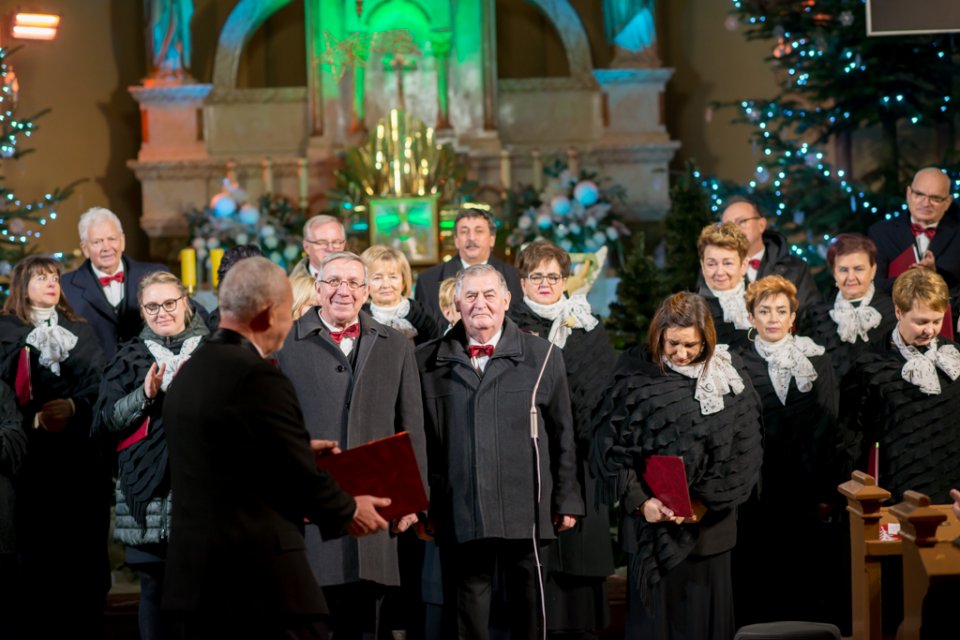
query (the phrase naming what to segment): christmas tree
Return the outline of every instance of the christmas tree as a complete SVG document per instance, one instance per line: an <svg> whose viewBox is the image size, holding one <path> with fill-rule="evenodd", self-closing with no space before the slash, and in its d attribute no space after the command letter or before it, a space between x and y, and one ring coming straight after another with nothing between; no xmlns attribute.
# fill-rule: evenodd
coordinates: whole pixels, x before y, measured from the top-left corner
<svg viewBox="0 0 960 640"><path fill-rule="evenodd" d="M671 207L664 220L666 232L665 246L667 259L665 269L666 286L669 292L694 291L700 267L700 262L696 244L703 227L716 220L710 209L710 202L708 194L702 185L702 175L693 163L688 163L686 175L682 176L671 189Z"/></svg>
<svg viewBox="0 0 960 640"><path fill-rule="evenodd" d="M732 0L732 13L745 28L746 38L770 41L771 61L780 89L779 95L764 99L744 99L732 105L740 112L736 120L756 127L752 136L759 156L754 179L745 185L722 184L715 180L703 180L712 197L711 209L719 213L729 195L746 195L757 203L793 241L792 250L815 265L823 262L830 239L839 231L863 231L874 221L899 215L906 210L903 190L916 170L933 162L945 169L960 193L960 161L955 152L956 114L952 107L960 98L960 87L955 70L960 61L956 38L948 34L901 37L866 37L865 3L859 0ZM862 140L879 149L855 158L854 144ZM874 166L860 166L867 155Z"/></svg>
<svg viewBox="0 0 960 640"><path fill-rule="evenodd" d="M34 200L21 200L4 182L0 174L0 297L5 297L7 288L5 281L15 263L34 249L33 242L41 238L42 229L57 218L56 206L70 195L74 187L82 181L77 181L63 188L55 189ZM3 164L14 161L33 151L23 146L24 139L29 138L38 130L35 121L49 110L44 110L24 119L17 116L19 92L18 80L8 59L17 49L0 48L0 157Z"/></svg>
<svg viewBox="0 0 960 640"><path fill-rule="evenodd" d="M642 233L638 233L633 236L632 249L619 272L620 280L617 287L616 301L611 303L609 316L605 325L615 348L623 349L646 340L650 321L655 311L668 292L665 286L663 273L645 251L645 240Z"/></svg>

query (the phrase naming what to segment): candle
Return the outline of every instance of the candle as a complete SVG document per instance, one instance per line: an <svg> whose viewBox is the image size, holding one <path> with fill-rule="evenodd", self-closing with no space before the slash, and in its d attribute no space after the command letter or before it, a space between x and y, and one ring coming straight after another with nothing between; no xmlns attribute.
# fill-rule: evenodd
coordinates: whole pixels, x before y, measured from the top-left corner
<svg viewBox="0 0 960 640"><path fill-rule="evenodd" d="M221 248L215 248L210 250L211 278L212 285L214 289L217 289L219 285L219 278L218 271L225 251Z"/></svg>
<svg viewBox="0 0 960 640"><path fill-rule="evenodd" d="M297 171L299 187L299 204L302 209L306 209L308 204L308 184L307 161L304 157L297 160Z"/></svg>
<svg viewBox="0 0 960 640"><path fill-rule="evenodd" d="M572 180L576 182L579 181L580 175L576 148L570 147L567 151L568 169Z"/></svg>
<svg viewBox="0 0 960 640"><path fill-rule="evenodd" d="M271 157L268 157L261 161L263 194L274 194L273 173L273 165Z"/></svg>
<svg viewBox="0 0 960 640"><path fill-rule="evenodd" d="M500 153L500 176L502 191L506 192L510 190L512 184L511 171L511 165L510 152L506 149L502 149Z"/></svg>
<svg viewBox="0 0 960 640"><path fill-rule="evenodd" d="M180 251L181 274L181 280L185 288L192 294L196 289L197 280L196 263L196 252L194 248L185 248Z"/></svg>
<svg viewBox="0 0 960 640"><path fill-rule="evenodd" d="M538 193L542 188L543 167L541 154L540 150L536 148L532 150L532 181L533 187Z"/></svg>

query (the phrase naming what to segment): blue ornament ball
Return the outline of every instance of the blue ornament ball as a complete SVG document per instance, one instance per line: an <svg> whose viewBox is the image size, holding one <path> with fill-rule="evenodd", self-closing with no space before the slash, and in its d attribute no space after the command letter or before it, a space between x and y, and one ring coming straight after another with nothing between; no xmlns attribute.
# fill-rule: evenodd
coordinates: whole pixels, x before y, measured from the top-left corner
<svg viewBox="0 0 960 640"><path fill-rule="evenodd" d="M599 201L599 188L593 181L582 181L574 187L574 196L579 203L585 207L589 207L595 204Z"/></svg>
<svg viewBox="0 0 960 640"><path fill-rule="evenodd" d="M551 199L550 206L553 213L559 216L564 216L569 214L572 208L570 200L564 196L556 196Z"/></svg>
<svg viewBox="0 0 960 640"><path fill-rule="evenodd" d="M227 194L221 193L214 196L211 201L211 207L216 217L221 218L231 217L237 210L237 202Z"/></svg>
<svg viewBox="0 0 960 640"><path fill-rule="evenodd" d="M537 219L537 226L542 229L546 229L551 227L553 223L551 217L546 214L541 214Z"/></svg>
<svg viewBox="0 0 960 640"><path fill-rule="evenodd" d="M260 220L260 213L256 206L246 204L241 207L237 218L244 224L250 225L254 225Z"/></svg>

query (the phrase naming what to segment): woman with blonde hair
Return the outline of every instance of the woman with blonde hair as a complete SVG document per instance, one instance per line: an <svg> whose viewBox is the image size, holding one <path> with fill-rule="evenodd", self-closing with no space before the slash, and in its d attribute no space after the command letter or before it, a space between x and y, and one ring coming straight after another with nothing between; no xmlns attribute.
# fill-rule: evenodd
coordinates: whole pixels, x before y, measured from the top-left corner
<svg viewBox="0 0 960 640"><path fill-rule="evenodd" d="M401 251L385 245L373 245L362 253L361 257L368 270L368 287L370 299L367 309L377 321L400 331L413 340L418 345L441 336L440 330L430 311L410 297L412 286L412 272L406 257Z"/></svg>
<svg viewBox="0 0 960 640"><path fill-rule="evenodd" d="M293 275L289 278L293 294L292 315L294 320L298 319L306 313L310 308L318 305L317 288L317 282L312 276L306 275Z"/></svg>
<svg viewBox="0 0 960 640"><path fill-rule="evenodd" d="M728 345L737 350L748 347L746 333L750 326L748 315L744 302L745 280L748 266L747 257L749 246L749 240L734 222L710 224L703 228L697 242L697 246L704 282L699 291L709 306L716 329L719 343Z"/></svg>

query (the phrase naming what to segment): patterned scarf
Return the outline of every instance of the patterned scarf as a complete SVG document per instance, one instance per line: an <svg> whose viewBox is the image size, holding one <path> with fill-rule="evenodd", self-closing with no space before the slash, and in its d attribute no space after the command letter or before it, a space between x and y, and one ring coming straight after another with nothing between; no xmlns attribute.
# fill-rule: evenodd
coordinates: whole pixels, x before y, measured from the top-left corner
<svg viewBox="0 0 960 640"><path fill-rule="evenodd" d="M39 363L59 377L61 371L60 363L67 359L69 353L77 344L78 338L68 330L58 325L58 315L55 307L45 308L32 307L30 313L31 319L35 327L27 336L26 343L39 351Z"/></svg>
<svg viewBox="0 0 960 640"><path fill-rule="evenodd" d="M851 301L846 300L841 293L837 292L834 307L828 314L837 325L837 333L841 341L853 344L859 339L865 342L869 341L868 332L880 325L882 318L880 312L869 305L876 291L872 282L866 294L861 300L859 306L853 305Z"/></svg>
<svg viewBox="0 0 960 640"><path fill-rule="evenodd" d="M708 363L700 363L688 365L676 365L666 357L662 357L664 364L674 371L692 379L698 379L694 396L701 406L701 415L709 415L720 412L724 407L723 396L731 392L735 395L741 393L745 387L742 378L733 366L728 345L718 344L712 357Z"/></svg>
<svg viewBox="0 0 960 640"><path fill-rule="evenodd" d="M798 390L804 393L809 392L818 375L813 365L809 360L809 356L824 354L825 348L816 344L809 337L796 337L791 334L776 342L768 342L758 337L754 344L756 350L767 363L769 376L777 396L784 406L786 402L791 378L796 380Z"/></svg>
<svg viewBox="0 0 960 640"><path fill-rule="evenodd" d="M948 344L938 348L936 337L931 341L929 347L925 353L916 347L906 345L901 337L898 325L893 332L893 342L906 361L901 371L902 379L920 388L923 393L930 395L937 395L941 393L941 385L936 369L940 368L952 380L956 380L960 374L960 354L955 346Z"/></svg>
<svg viewBox="0 0 960 640"><path fill-rule="evenodd" d="M553 321L551 328L547 339L560 348L564 347L574 328L581 328L588 332L598 326L598 321L592 314L591 307L584 294L576 294L569 298L562 297L555 303L546 305L535 302L528 297L524 296L524 303L535 313L541 317Z"/></svg>
<svg viewBox="0 0 960 640"><path fill-rule="evenodd" d="M200 343L202 336L194 336L184 341L178 354L175 354L171 351L157 342L152 340L145 340L144 343L149 351L153 356L158 366L166 365L161 386L161 390L166 392L180 366L186 362Z"/></svg>
<svg viewBox="0 0 960 640"><path fill-rule="evenodd" d="M708 287L713 295L717 298L723 311L723 320L734 325L736 329L745 330L751 328L745 303L745 286L742 280L733 289L722 291L716 291Z"/></svg>
<svg viewBox="0 0 960 640"><path fill-rule="evenodd" d="M372 316L380 323L398 330L410 339L418 335L417 329L406 318L410 312L410 301L404 297L399 304L393 307L381 307L371 302L370 307Z"/></svg>

